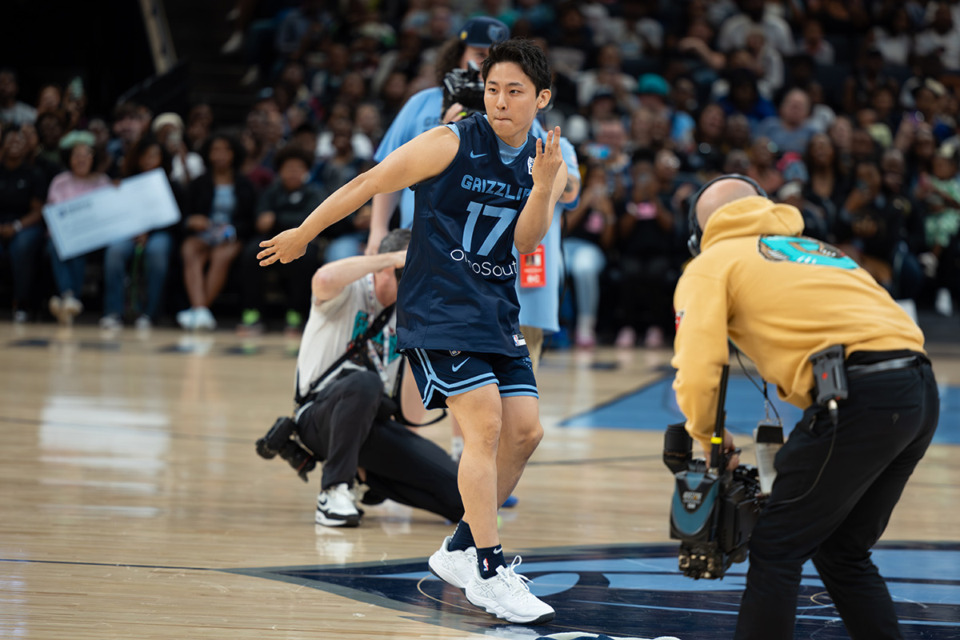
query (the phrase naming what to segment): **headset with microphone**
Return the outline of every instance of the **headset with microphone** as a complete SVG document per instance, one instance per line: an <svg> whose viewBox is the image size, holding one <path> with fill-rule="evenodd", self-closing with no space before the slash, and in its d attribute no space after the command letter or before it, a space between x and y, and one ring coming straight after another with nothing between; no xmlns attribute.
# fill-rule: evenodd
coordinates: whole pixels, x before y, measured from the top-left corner
<svg viewBox="0 0 960 640"><path fill-rule="evenodd" d="M696 257L700 252L700 243L702 238L703 232L699 224L696 213L697 204L701 196L707 188L720 181L733 179L742 181L750 185L757 191L757 195L764 197L769 197L765 191L756 181L749 177L741 174L725 174L710 180L700 187L696 193L691 197L688 213L688 222L690 230L690 235L687 242L687 246L692 256Z"/></svg>

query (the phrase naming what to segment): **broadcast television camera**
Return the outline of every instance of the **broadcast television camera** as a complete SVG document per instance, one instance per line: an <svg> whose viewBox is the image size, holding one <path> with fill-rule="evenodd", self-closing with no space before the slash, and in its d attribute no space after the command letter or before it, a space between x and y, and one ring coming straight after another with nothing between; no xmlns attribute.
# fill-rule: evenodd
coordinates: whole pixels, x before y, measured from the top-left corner
<svg viewBox="0 0 960 640"><path fill-rule="evenodd" d="M729 369L725 364L720 383L717 413L710 462L692 457L693 441L682 423L668 426L664 439L663 461L675 475L676 486L670 509L670 537L679 540L678 565L683 574L694 579L721 579L731 564L742 562L747 559L747 544L764 502L756 467L741 464L732 471L727 469L729 457L721 448L724 430L724 405Z"/></svg>
<svg viewBox="0 0 960 640"><path fill-rule="evenodd" d="M479 67L471 60L468 69L457 68L447 73L443 80L443 96L441 116L446 113L447 109L454 103L459 103L464 106L467 115L477 112L485 112L484 99L484 83L481 77Z"/></svg>

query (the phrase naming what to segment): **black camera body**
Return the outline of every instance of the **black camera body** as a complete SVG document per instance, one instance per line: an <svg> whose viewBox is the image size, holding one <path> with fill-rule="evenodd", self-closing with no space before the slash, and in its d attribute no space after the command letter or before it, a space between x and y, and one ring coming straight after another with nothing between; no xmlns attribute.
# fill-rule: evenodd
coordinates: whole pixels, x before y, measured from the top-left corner
<svg viewBox="0 0 960 640"><path fill-rule="evenodd" d="M311 452L304 447L295 436L297 426L295 421L285 416L277 419L265 436L256 441L256 450L259 456L265 459L271 459L279 454L282 459L286 460L304 482L308 482L307 474L316 467L316 459Z"/></svg>
<svg viewBox="0 0 960 640"><path fill-rule="evenodd" d="M477 112L485 112L484 97L484 83L480 73L480 69L471 61L468 69L457 68L447 73L443 80L443 97L441 118L452 104L459 103L463 106L467 116Z"/></svg>
<svg viewBox="0 0 960 640"><path fill-rule="evenodd" d="M692 457L693 440L687 432L684 423L669 425L665 434L663 456L664 464L674 473L676 484L670 511L670 538L680 540L678 565L683 574L694 579L721 579L731 564L746 561L748 542L766 499L762 493L756 466L741 464L732 471L727 469L729 457L719 449L723 438L723 408L728 370L725 365L720 386L717 426L713 440L714 444L710 462Z"/></svg>

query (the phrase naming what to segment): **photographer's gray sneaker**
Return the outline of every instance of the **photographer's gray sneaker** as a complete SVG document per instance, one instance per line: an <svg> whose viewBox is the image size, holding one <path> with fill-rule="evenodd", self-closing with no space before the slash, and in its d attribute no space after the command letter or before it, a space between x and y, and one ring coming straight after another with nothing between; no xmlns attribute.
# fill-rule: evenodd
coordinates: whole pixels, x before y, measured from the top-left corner
<svg viewBox="0 0 960 640"><path fill-rule="evenodd" d="M361 515L355 505L354 495L350 487L344 482L321 491L318 496L315 522L321 525L333 527L355 527L359 524Z"/></svg>
<svg viewBox="0 0 960 640"><path fill-rule="evenodd" d="M453 536L447 536L438 550L431 555L428 562L429 570L440 579L458 588L465 588L476 572L477 560L477 554L475 546L464 550L449 550L448 546Z"/></svg>

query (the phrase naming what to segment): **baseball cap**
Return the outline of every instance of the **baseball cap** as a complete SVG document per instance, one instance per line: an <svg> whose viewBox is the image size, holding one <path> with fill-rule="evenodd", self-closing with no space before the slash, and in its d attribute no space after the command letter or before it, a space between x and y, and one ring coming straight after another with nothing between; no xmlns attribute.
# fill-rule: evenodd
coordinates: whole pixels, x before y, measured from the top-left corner
<svg viewBox="0 0 960 640"><path fill-rule="evenodd" d="M640 76L637 87L637 92L641 95L651 95L666 96L669 92L669 84L662 76L652 73L648 73Z"/></svg>
<svg viewBox="0 0 960 640"><path fill-rule="evenodd" d="M509 28L502 22L493 18L485 17L477 17L469 20L465 23L459 33L459 39L469 46L485 48L509 38Z"/></svg>

